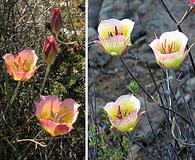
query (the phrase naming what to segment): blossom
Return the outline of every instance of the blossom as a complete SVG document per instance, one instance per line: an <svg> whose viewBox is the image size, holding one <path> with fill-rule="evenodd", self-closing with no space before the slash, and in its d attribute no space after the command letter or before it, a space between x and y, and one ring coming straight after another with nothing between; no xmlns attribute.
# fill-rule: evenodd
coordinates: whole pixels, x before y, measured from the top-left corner
<svg viewBox="0 0 195 160"><path fill-rule="evenodd" d="M186 47L188 39L183 33L176 30L177 31L166 32L161 35L159 39L157 38L150 43L149 45L152 49L155 55L157 63L162 67L164 68L171 69L175 69L179 68L181 64L182 64L189 52L191 47L187 50L186 51Z"/></svg>
<svg viewBox="0 0 195 160"><path fill-rule="evenodd" d="M51 27L54 33L58 33L62 27L63 26L62 21L60 9L57 7L55 7L52 12L51 17Z"/></svg>
<svg viewBox="0 0 195 160"><path fill-rule="evenodd" d="M138 113L140 109L140 102L135 96L131 95L122 95L114 102L108 102L104 108L108 115L113 128L122 132L129 132L133 130L136 126L139 120L140 114Z"/></svg>
<svg viewBox="0 0 195 160"><path fill-rule="evenodd" d="M119 20L115 19L110 19L106 20L102 20L98 26L99 40L95 41L99 47L103 49L104 51L113 56L119 56L125 54L127 51L129 46L131 45L130 36L134 26L134 22L128 19Z"/></svg>
<svg viewBox="0 0 195 160"><path fill-rule="evenodd" d="M49 65L53 65L55 61L57 55L59 51L57 43L54 36L49 36L46 41L43 48L44 57L46 61L47 64Z"/></svg>
<svg viewBox="0 0 195 160"><path fill-rule="evenodd" d="M30 79L34 74L37 69L36 65L38 57L37 56L35 53L35 51L30 49L24 49L18 53L14 55L15 54L7 54L3 56L3 58L5 61L8 72L14 79L14 80L19 81L26 81Z"/></svg>
<svg viewBox="0 0 195 160"><path fill-rule="evenodd" d="M63 135L69 133L73 128L73 124L76 120L79 112L78 110L79 104L72 99L70 98L63 100L65 101L61 101L57 98L59 97L48 95L50 96L41 96L41 100L40 101L36 106L36 115L40 123L44 130L45 130L49 133L54 137L59 135Z"/></svg>
<svg viewBox="0 0 195 160"><path fill-rule="evenodd" d="M195 0L190 0L190 4L195 4Z"/></svg>

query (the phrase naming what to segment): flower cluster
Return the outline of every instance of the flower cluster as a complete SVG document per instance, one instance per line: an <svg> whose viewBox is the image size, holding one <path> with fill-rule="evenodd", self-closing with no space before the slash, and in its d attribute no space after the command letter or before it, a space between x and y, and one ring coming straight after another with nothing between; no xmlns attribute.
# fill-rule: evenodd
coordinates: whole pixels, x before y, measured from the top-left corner
<svg viewBox="0 0 195 160"><path fill-rule="evenodd" d="M187 36L183 33L176 30L177 31L172 31L163 33L160 37L152 41L149 45L152 49L156 58L156 62L163 68L168 69L177 69L181 66L189 52L192 46L188 49L186 49L187 44L188 40ZM134 25L134 21L127 19L120 20L114 19L107 20L102 20L98 26L99 40L95 41L98 46L104 51L109 54L113 56L121 56L128 52L128 48L131 44L131 33L133 29ZM113 129L123 132L129 132L133 130L136 126L140 118L140 112L139 114L140 106L140 102L135 96L131 95L123 95L118 98L115 102L109 102L104 108L108 115Z"/></svg>
<svg viewBox="0 0 195 160"><path fill-rule="evenodd" d="M41 96L42 89L43 89L49 72L50 66L54 64L56 57L59 52L58 43L57 45L56 37L60 31L62 27L62 22L61 13L59 8L55 7L52 12L51 17L51 27L53 32L55 36L52 35L48 37L43 47L43 54L45 61L47 65L46 75L40 93L40 100L36 106L36 114L39 121L44 130L51 134L53 137L66 134L70 132L73 128L73 124L76 120L78 116L79 111L78 110L79 104L74 100L70 98L65 100L61 102L57 97L51 95L45 96ZM3 58L5 62L8 72L13 78L14 80L19 81L26 81L33 77L38 67L36 65L38 58L34 50L28 48L14 54L6 54ZM14 99L15 97L11 98Z"/></svg>

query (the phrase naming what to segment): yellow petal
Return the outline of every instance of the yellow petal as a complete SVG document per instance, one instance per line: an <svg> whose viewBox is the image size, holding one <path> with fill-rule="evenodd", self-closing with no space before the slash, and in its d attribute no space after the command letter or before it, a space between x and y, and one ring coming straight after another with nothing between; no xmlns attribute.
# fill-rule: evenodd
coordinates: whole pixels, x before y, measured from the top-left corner
<svg viewBox="0 0 195 160"><path fill-rule="evenodd" d="M124 19L120 21L120 23L119 30L121 34L127 37L129 37L134 27L134 22L132 20L128 19Z"/></svg>

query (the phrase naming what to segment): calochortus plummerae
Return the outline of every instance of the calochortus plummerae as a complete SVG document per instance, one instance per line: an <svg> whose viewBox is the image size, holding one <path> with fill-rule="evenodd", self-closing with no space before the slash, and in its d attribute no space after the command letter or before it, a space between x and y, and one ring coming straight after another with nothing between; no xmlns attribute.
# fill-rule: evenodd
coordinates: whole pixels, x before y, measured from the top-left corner
<svg viewBox="0 0 195 160"><path fill-rule="evenodd" d="M107 20L102 20L98 26L99 40L95 41L105 52L113 56L119 56L125 54L128 50L128 49L131 44L130 36L134 26L134 22L132 20L128 19L124 19L120 21L121 20L115 19L109 19Z"/></svg>
<svg viewBox="0 0 195 160"><path fill-rule="evenodd" d="M40 101L36 106L36 115L40 123L44 130L45 130L49 133L54 137L59 135L63 135L69 133L73 128L73 124L76 120L78 116L79 110L78 112L78 107L80 106L76 101L70 98L63 100L65 101L61 101L57 98L59 97L48 95L50 96L41 96L41 100Z"/></svg>
<svg viewBox="0 0 195 160"><path fill-rule="evenodd" d="M177 31L166 32L161 35L160 38L157 38L150 43L149 45L152 49L154 53L156 58L156 62L163 68L168 69L175 69L179 68L185 59L189 52L192 46L187 50L186 51L186 47L188 40L187 36L181 32Z"/></svg>
<svg viewBox="0 0 195 160"><path fill-rule="evenodd" d="M132 95L122 95L114 102L108 102L104 108L108 115L113 128L114 129L115 129L122 132L129 132L133 130L136 126L139 120L140 116L139 110L141 105L139 99Z"/></svg>

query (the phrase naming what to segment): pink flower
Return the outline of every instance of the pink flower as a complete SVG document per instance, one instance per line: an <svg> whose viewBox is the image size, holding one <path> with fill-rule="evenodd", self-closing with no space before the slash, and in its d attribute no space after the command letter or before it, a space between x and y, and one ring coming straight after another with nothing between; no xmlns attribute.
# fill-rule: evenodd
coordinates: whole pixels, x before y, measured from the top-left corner
<svg viewBox="0 0 195 160"><path fill-rule="evenodd" d="M46 61L47 64L49 65L53 65L55 61L57 55L59 51L57 43L54 37L55 36L49 36L46 41L43 48L44 57Z"/></svg>
<svg viewBox="0 0 195 160"><path fill-rule="evenodd" d="M181 64L182 64L189 52L191 47L187 50L186 51L186 47L188 39L183 33L176 30L177 31L166 32L161 35L159 39L157 38L154 40L149 45L152 49L155 55L157 63L162 67L168 69L175 69L179 68Z"/></svg>
<svg viewBox="0 0 195 160"><path fill-rule="evenodd" d="M5 60L6 66L8 70L8 73L15 79L13 80L20 81L26 81L30 79L34 74L37 68L36 65L38 57L37 56L35 53L35 51L30 49L25 49L14 55L12 54L7 54L2 58Z"/></svg>
<svg viewBox="0 0 195 160"><path fill-rule="evenodd" d="M133 130L136 126L139 120L141 114L138 113L140 109L140 101L135 96L131 95L121 95L115 102L111 102L107 103L104 109L107 113L109 117L110 121L112 125L113 129L118 130L122 132L129 132Z"/></svg>
<svg viewBox="0 0 195 160"><path fill-rule="evenodd" d="M113 56L119 56L125 54L127 51L129 46L131 45L130 36L134 26L134 22L128 19L124 19L120 21L121 20L115 19L110 19L106 20L102 20L99 25L98 28L99 37L99 41L95 41L99 46L101 48L107 53Z"/></svg>
<svg viewBox="0 0 195 160"><path fill-rule="evenodd" d="M59 32L63 25L61 15L60 9L56 7L55 7L52 12L51 17L51 27L54 33L58 33Z"/></svg>
<svg viewBox="0 0 195 160"><path fill-rule="evenodd" d="M195 4L195 0L190 0L190 4Z"/></svg>
<svg viewBox="0 0 195 160"><path fill-rule="evenodd" d="M57 96L53 96L49 95L51 96L41 96L41 100L40 101L36 106L36 115L40 123L44 130L45 130L53 136L63 135L69 133L73 128L73 124L76 120L78 116L79 111L78 110L79 104L72 99L70 98L63 101L60 101Z"/></svg>

